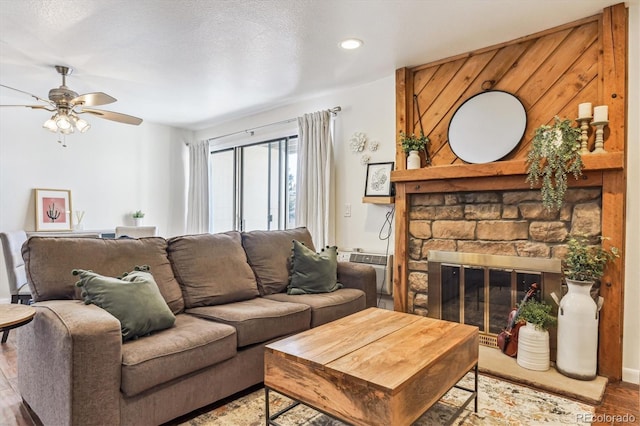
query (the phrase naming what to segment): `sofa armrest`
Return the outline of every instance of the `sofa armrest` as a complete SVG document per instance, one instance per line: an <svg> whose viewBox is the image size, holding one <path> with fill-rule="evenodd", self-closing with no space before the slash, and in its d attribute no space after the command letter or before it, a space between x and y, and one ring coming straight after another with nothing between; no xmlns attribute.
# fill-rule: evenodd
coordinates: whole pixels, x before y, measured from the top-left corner
<svg viewBox="0 0 640 426"><path fill-rule="evenodd" d="M122 357L121 353L122 341L120 322L106 311L94 305L85 305L82 301L62 300L53 300L34 304L36 314L32 322L17 330L19 387L21 395L44 424L67 425L120 424L120 381Z"/></svg>
<svg viewBox="0 0 640 426"><path fill-rule="evenodd" d="M376 274L375 269L371 266L357 263L347 262L338 262L338 266L337 270L338 274L338 282L342 283L344 287L360 289L364 291L366 295L366 304L367 308L377 306L377 299Z"/></svg>

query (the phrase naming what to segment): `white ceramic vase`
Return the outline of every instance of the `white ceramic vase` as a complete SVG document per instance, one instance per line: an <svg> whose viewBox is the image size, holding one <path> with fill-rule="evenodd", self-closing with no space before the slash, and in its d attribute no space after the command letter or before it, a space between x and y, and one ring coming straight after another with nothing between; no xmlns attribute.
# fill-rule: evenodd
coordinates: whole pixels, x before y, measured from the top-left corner
<svg viewBox="0 0 640 426"><path fill-rule="evenodd" d="M134 217L134 222L135 226L142 226L143 224L143 218L136 217L135 219Z"/></svg>
<svg viewBox="0 0 640 426"><path fill-rule="evenodd" d="M566 376L581 380L592 380L596 378L597 363L599 308L602 304L602 297L597 305L589 294L593 281L578 281L566 279L568 290L567 294L560 301L558 312L557 356L556 367L559 372Z"/></svg>
<svg viewBox="0 0 640 426"><path fill-rule="evenodd" d="M547 330L541 330L536 328L534 324L527 322L526 326L520 327L518 337L517 363L522 367L530 370L541 371L545 371L549 369L550 365L550 357L549 334Z"/></svg>
<svg viewBox="0 0 640 426"><path fill-rule="evenodd" d="M419 169L421 165L421 161L419 153L419 151L411 150L413 151L409 151L409 154L407 158L407 169Z"/></svg>

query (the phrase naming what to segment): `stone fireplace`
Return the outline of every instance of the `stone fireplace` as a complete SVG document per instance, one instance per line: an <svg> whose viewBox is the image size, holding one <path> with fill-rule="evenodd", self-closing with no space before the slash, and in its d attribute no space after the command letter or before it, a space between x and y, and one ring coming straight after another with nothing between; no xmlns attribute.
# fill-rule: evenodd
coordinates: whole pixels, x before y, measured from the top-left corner
<svg viewBox="0 0 640 426"><path fill-rule="evenodd" d="M448 192L410 195L408 217L408 270L407 311L411 313L479 325L483 344L494 347L497 333L505 326L510 309L520 302L532 282L538 282L542 287L542 297L555 308L550 292L561 295L560 259L564 256L566 239L569 234L579 234L593 237L596 244L601 233L601 216L602 194L601 188L573 188L568 190L565 204L560 211L547 211L541 204L539 190ZM454 301L453 305L442 304L445 295ZM454 281L453 288L443 286L443 281ZM466 314L459 307L468 303Z"/></svg>
<svg viewBox="0 0 640 426"><path fill-rule="evenodd" d="M603 9L603 13L511 41L423 64L396 69L396 169L390 174L396 190L394 200L396 211L394 273L394 309L429 316L428 254L430 250L561 260L565 251L565 237L570 233L608 236L607 246L624 247L626 227L625 206L626 190L627 54L627 11L623 3ZM560 212L549 213L541 206L539 188L531 190L526 180L528 152L536 129L543 124L551 124L556 116L573 119L584 101L609 107L609 124L605 135L606 153L583 155L583 175L577 180L569 179L570 189ZM486 163L469 163L459 158L450 146L448 129L456 110L469 98L488 89L501 90L516 95L525 107L527 119L524 135L517 146L502 159ZM620 259L607 266L600 290L605 302L600 315L598 359L598 373L618 381L622 375L622 354L625 252ZM401 135L422 132L429 137L428 159L424 156L421 169L406 170L406 157L401 145ZM480 148L493 142L478 133L474 142ZM588 150L592 150L596 139L592 131L587 137ZM542 47L570 45L571 49Z"/></svg>

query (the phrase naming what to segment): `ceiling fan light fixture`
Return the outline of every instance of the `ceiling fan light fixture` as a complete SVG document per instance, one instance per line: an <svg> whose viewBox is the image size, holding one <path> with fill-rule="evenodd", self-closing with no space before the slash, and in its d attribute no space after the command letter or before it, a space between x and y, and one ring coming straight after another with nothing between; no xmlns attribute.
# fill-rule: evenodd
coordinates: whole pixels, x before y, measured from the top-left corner
<svg viewBox="0 0 640 426"><path fill-rule="evenodd" d="M76 129L81 133L84 133L88 131L91 127L91 125L86 121L80 118L79 118L74 114L71 115L71 120Z"/></svg>
<svg viewBox="0 0 640 426"><path fill-rule="evenodd" d="M104 119L131 125L140 125L143 120L137 117L114 112L90 108L84 108L114 103L116 99L102 92L87 93L80 95L66 86L66 77L71 74L73 68L56 65L55 68L62 77L62 85L49 91L49 98L45 99L29 93L22 90L3 85L2 87L29 95L39 101L43 105L0 105L0 106L27 107L34 109L43 109L55 113L43 123L43 128L49 131L63 135L68 135L75 132L86 133L92 126L86 121L78 117L78 114L88 113ZM74 108L80 108L77 112Z"/></svg>
<svg viewBox="0 0 640 426"><path fill-rule="evenodd" d="M54 122L55 115L51 118L47 120L44 122L43 127L44 128L52 132L57 132L58 128L55 121Z"/></svg>
<svg viewBox="0 0 640 426"><path fill-rule="evenodd" d="M78 119L77 123L76 124L77 129L82 133L84 133L88 131L91 127L91 126L89 123L82 119Z"/></svg>
<svg viewBox="0 0 640 426"><path fill-rule="evenodd" d="M68 129L72 128L72 124L67 114L61 113L63 114L58 114L57 118L55 122L58 128L62 131L68 130Z"/></svg>
<svg viewBox="0 0 640 426"><path fill-rule="evenodd" d="M60 129L60 133L65 134L63 135L68 135L74 133L74 128L75 127L71 126L68 128L64 129Z"/></svg>

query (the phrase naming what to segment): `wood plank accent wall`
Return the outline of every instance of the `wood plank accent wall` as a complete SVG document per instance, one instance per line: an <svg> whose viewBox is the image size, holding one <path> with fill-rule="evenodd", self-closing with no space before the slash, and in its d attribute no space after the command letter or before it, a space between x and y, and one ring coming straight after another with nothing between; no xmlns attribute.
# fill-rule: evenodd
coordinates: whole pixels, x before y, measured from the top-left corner
<svg viewBox="0 0 640 426"><path fill-rule="evenodd" d="M608 244L624 249L626 174L624 169L626 152L627 40L627 10L623 3L605 9L601 14L512 41L412 68L401 68L396 71L396 170L391 174L396 186L396 232L394 292L394 309L407 311L408 213L411 194L456 190L466 191L478 190L525 189L526 157L536 128L543 124L551 124L555 116L572 119L577 117L579 103L590 102L594 105L608 105L610 122L605 131L605 154L585 155L585 179L571 184L577 186L603 185L602 234L611 238ZM447 141L448 125L455 111L464 101L488 88L516 94L527 110L527 124L523 140L506 158L489 164L467 164L452 152ZM622 342L624 271L624 252L622 257L606 269L601 293L605 299L600 322L599 373L617 381L622 375ZM429 151L431 166L415 170L406 170L406 156L401 149L400 132L419 134L422 127L431 141ZM593 149L595 132L590 131L589 148Z"/></svg>

